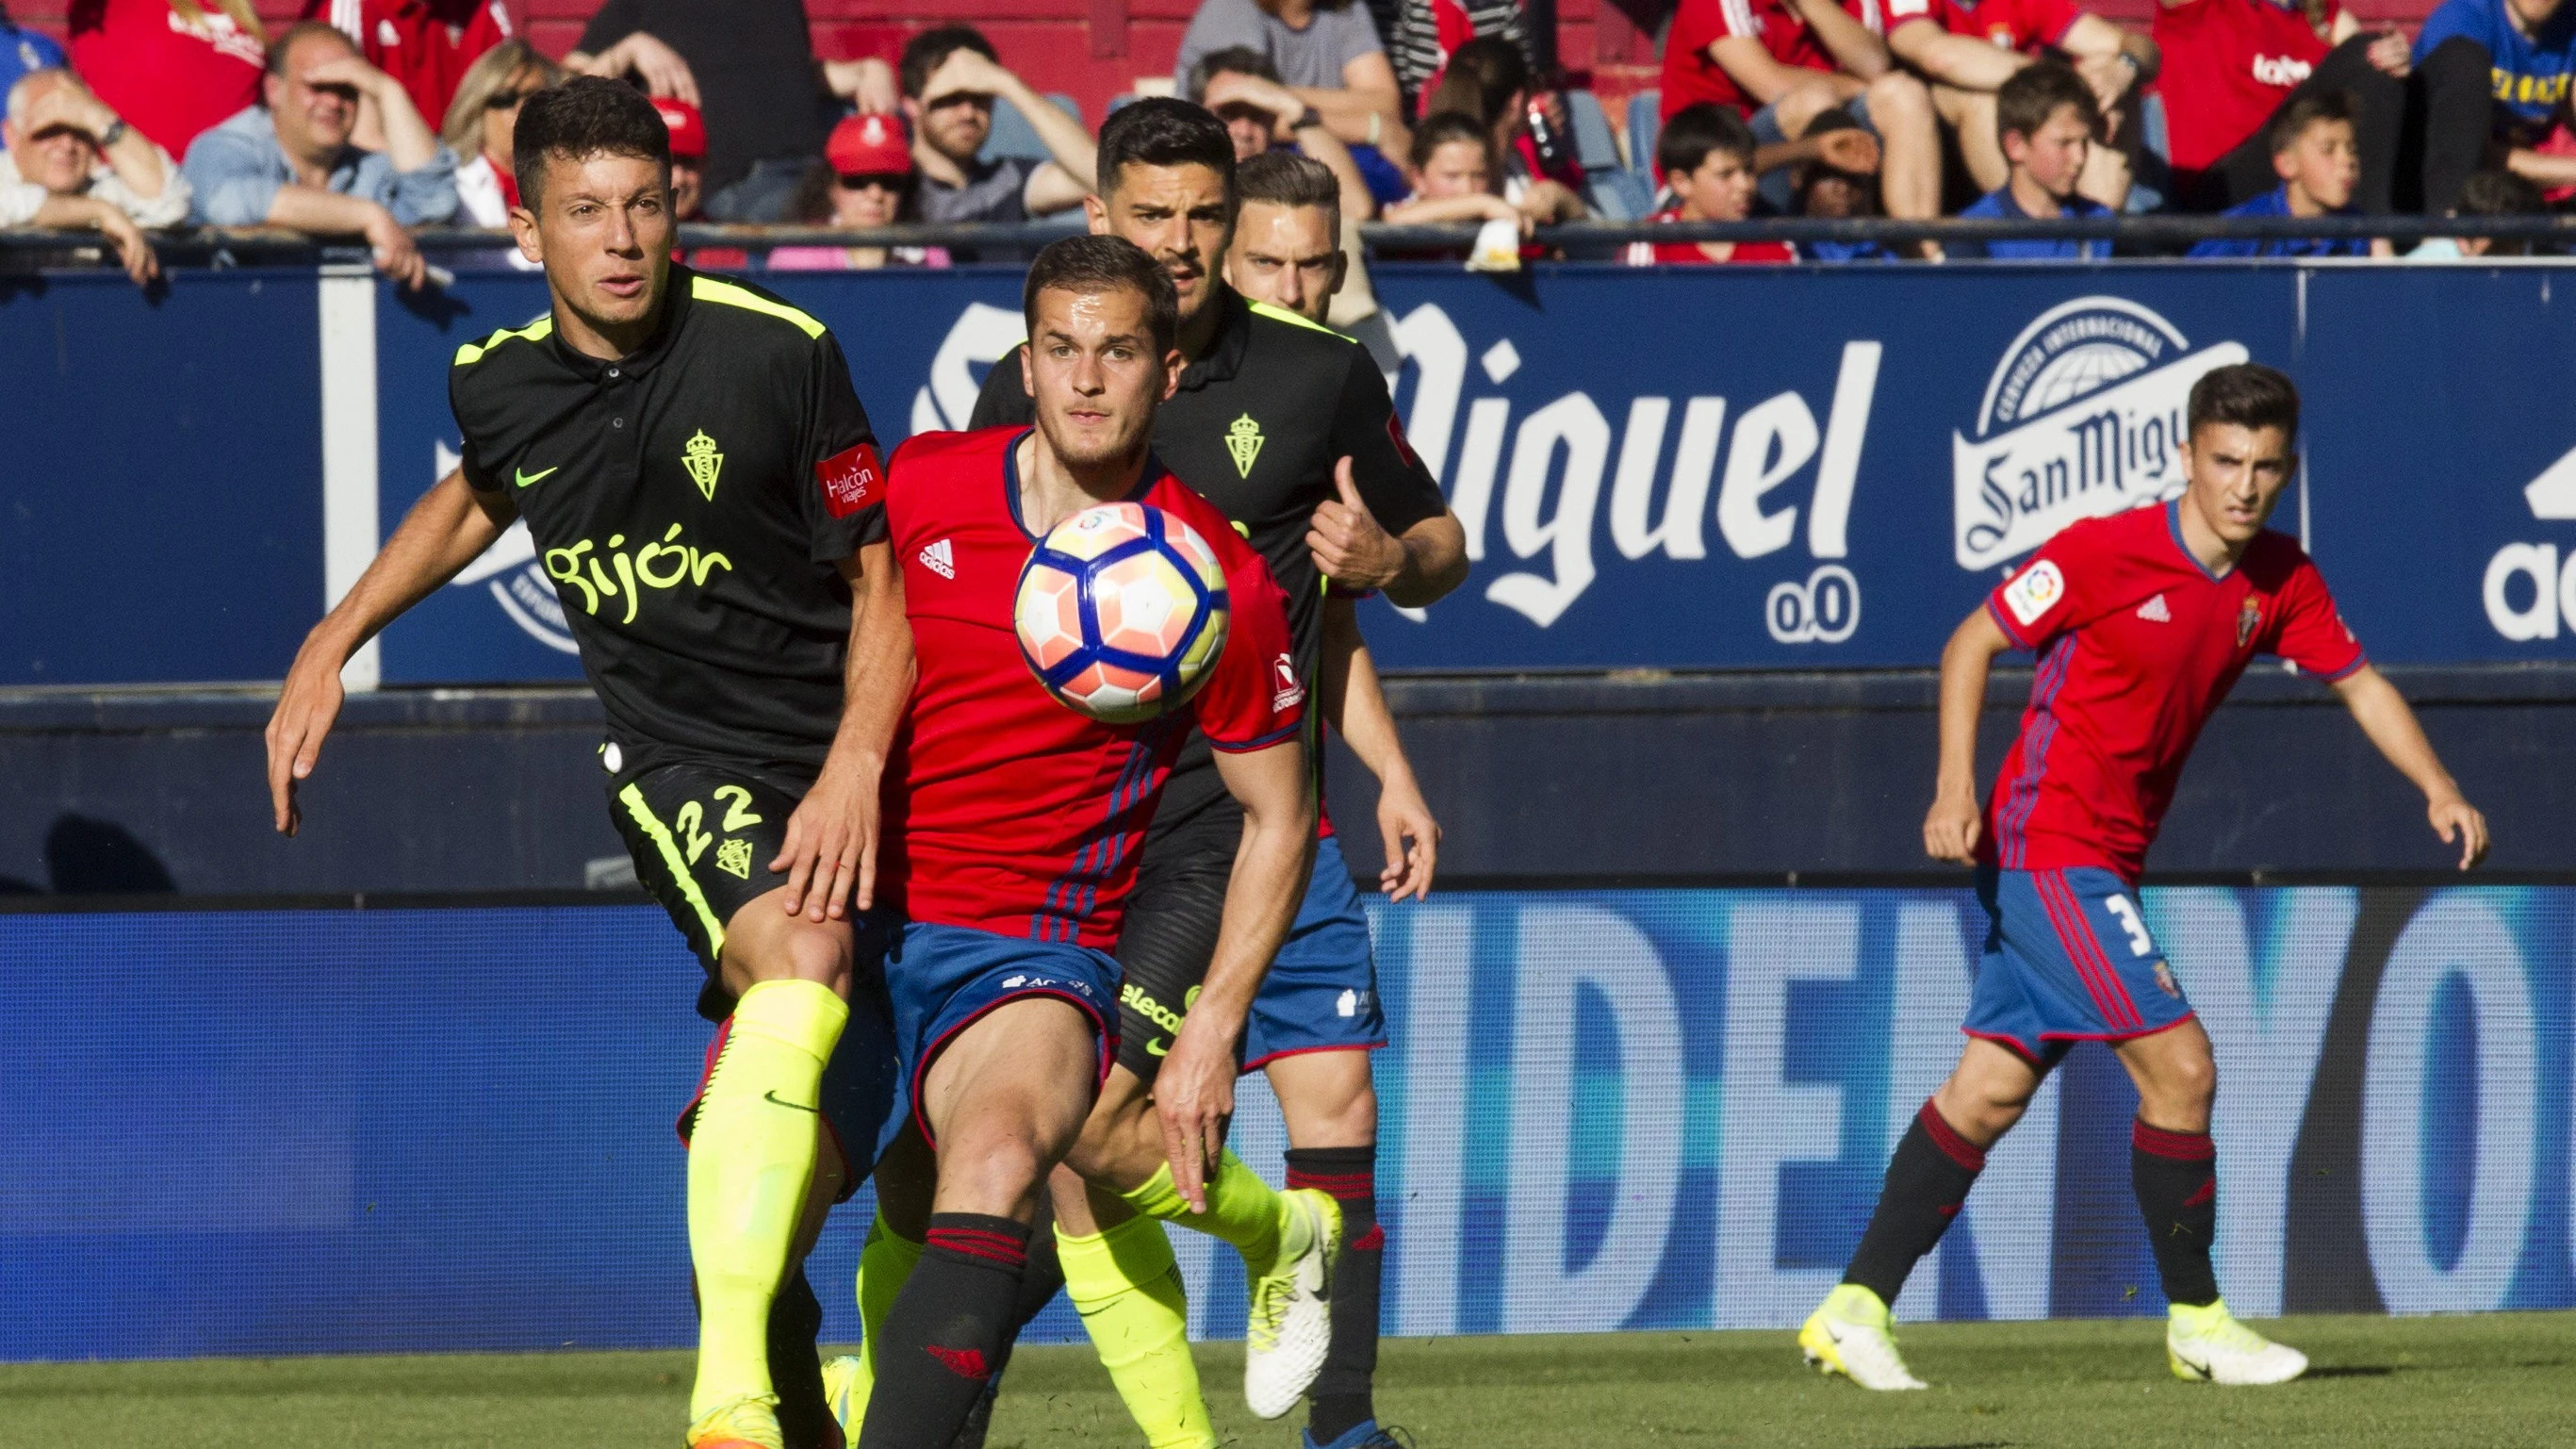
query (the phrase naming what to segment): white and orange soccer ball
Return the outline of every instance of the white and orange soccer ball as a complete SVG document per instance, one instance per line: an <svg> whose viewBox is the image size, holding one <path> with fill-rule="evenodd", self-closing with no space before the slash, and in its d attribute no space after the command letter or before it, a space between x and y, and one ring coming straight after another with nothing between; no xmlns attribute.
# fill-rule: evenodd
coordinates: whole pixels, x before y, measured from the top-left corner
<svg viewBox="0 0 2576 1449"><path fill-rule="evenodd" d="M1041 684L1063 704L1093 719L1119 724L1147 721L1181 705L1202 685L1222 650L1228 632L1229 604L1223 569L1209 543L1184 521L1150 505L1122 501L1088 508L1059 523L1033 550L1018 581L1014 613L1022 655Z"/></svg>

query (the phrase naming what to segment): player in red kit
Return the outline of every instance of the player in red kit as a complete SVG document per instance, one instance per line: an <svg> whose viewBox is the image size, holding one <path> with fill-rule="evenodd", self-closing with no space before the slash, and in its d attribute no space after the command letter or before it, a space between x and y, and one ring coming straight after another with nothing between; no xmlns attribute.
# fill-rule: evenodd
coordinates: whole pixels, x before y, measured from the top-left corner
<svg viewBox="0 0 2576 1449"><path fill-rule="evenodd" d="M1092 235L1055 242L1033 263L1024 292L1036 426L914 438L888 467L886 520L898 568L865 606L852 669L870 690L912 677L908 701L872 721L885 763L876 896L903 921L885 966L915 1130L937 1155L927 1219L898 1225L924 1246L872 1349L874 1376L859 1449L946 1449L980 1396L1013 1327L1030 1226L1046 1176L1060 1160L1111 1192L1159 1177L1194 1196L1222 1149L1240 1031L1263 972L1285 936L1305 886L1317 831L1282 592L1219 511L1164 472L1148 447L1155 411L1179 378L1177 298L1165 269L1128 241ZM1024 664L1013 619L1017 580L1033 545L1059 522L1099 502L1149 503L1190 526L1215 549L1228 581L1230 633L1207 681L1186 706L1141 725L1100 724L1056 701ZM1156 1099L1168 1158L1141 1164L1075 1150L1115 1046L1119 969L1112 955L1140 844L1174 757L1195 724L1246 820L1215 959L1197 1009L1171 1048ZM883 1185L888 1203L919 1196L895 1163Z"/></svg>
<svg viewBox="0 0 2576 1449"><path fill-rule="evenodd" d="M2046 1074L2080 1040L2110 1044L2140 1092L2132 1149L2133 1183L2169 1304L2168 1365L2179 1378L2234 1384L2278 1384L2306 1371L2306 1357L2257 1334L2227 1313L2211 1268L2217 1189L2209 1127L2217 1076L2210 1044L2139 911L2133 889L2195 737L2256 653L2275 654L2332 685L2376 747L2427 796L2429 822L2467 870L2487 853L2487 826L2442 765L2403 698L2373 667L2339 616L2320 574L2291 538L2263 527L2296 470L2297 391L2272 368L2238 364L2208 373L2189 394L2185 495L2171 503L2072 524L2047 543L1954 632L1942 664L1939 790L1923 830L1932 857L1978 865L1978 892L1991 920L1956 1069L1905 1132L1847 1275L1799 1334L1808 1361L1873 1389L1920 1389L1888 1335L1890 1308L1915 1263L1940 1241L1995 1143L2016 1123ZM1976 726L1992 658L2011 648L2038 652L2031 699L1992 796L1981 811L1972 774Z"/></svg>

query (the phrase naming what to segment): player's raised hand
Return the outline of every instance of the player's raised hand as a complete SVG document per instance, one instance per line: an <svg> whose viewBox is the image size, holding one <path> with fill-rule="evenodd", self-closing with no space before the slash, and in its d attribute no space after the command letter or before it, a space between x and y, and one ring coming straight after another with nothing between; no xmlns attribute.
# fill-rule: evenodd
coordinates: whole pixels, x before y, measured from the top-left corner
<svg viewBox="0 0 2576 1449"><path fill-rule="evenodd" d="M2467 871L2484 860L2490 848L2489 828L2483 814L2458 794L2433 800L2428 806L2428 817L2433 828L2445 843L2457 841L2461 847L2460 870Z"/></svg>
<svg viewBox="0 0 2576 1449"><path fill-rule="evenodd" d="M1193 1031L1187 1017L1154 1081L1154 1102L1175 1187L1194 1212L1206 1212L1205 1183L1221 1159L1227 1126L1233 1111L1233 1091L1238 1069L1233 1048L1214 1031Z"/></svg>
<svg viewBox="0 0 2576 1449"><path fill-rule="evenodd" d="M1426 900L1435 871L1442 831L1415 783L1407 774L1382 782L1377 814L1383 842L1385 864L1380 875L1380 888L1391 903L1407 899Z"/></svg>
<svg viewBox="0 0 2576 1449"><path fill-rule="evenodd" d="M1403 543L1379 525L1359 495L1354 482L1352 459L1345 456L1335 464L1335 481L1338 498L1321 504L1311 519L1307 542L1316 568L1325 577L1349 589L1366 592L1380 590L1400 577L1409 558Z"/></svg>
<svg viewBox="0 0 2576 1449"><path fill-rule="evenodd" d="M1923 829L1925 850L1933 859L1959 864L1975 864L1975 851L1982 832L1982 816L1973 794L1962 797L1945 794L1936 799L1926 817Z"/></svg>
<svg viewBox="0 0 2576 1449"><path fill-rule="evenodd" d="M786 913L816 923L845 918L853 901L860 912L872 907L878 836L879 782L865 771L828 765L790 817L779 854L767 868L789 874L781 902Z"/></svg>
<svg viewBox="0 0 2576 1449"><path fill-rule="evenodd" d="M313 773L324 739L333 726L345 700L340 671L348 656L335 642L324 640L318 628L300 647L264 733L275 830L291 837L300 829L300 808L296 799L297 785Z"/></svg>

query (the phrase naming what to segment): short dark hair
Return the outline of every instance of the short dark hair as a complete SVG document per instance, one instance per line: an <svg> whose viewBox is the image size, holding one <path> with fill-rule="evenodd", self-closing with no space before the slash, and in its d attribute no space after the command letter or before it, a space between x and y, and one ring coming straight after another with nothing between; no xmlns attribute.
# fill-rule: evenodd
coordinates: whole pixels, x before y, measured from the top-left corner
<svg viewBox="0 0 2576 1449"><path fill-rule="evenodd" d="M1249 46L1231 46L1207 53L1193 67L1187 79L1188 95L1194 98L1203 98L1209 83L1218 76L1226 74L1248 75L1276 83L1283 80L1277 67L1264 52Z"/></svg>
<svg viewBox="0 0 2576 1449"><path fill-rule="evenodd" d="M357 44L338 28L322 21L308 20L292 24L271 40L265 53L264 68L267 76L286 77L289 53L298 41L317 35L326 35L354 54L362 54Z"/></svg>
<svg viewBox="0 0 2576 1449"><path fill-rule="evenodd" d="M1236 203L1236 166L1233 143L1224 123L1200 105L1170 97L1147 97L1128 104L1109 116L1101 128L1096 157L1097 188L1104 201L1117 189L1124 167L1134 164L1169 168L1196 163L1214 170L1222 180L1229 217Z"/></svg>
<svg viewBox="0 0 2576 1449"><path fill-rule="evenodd" d="M2261 364L2247 363L2216 367L2192 385L2187 404L2187 433L2196 439L2202 427L2215 424L2242 426L2251 429L2279 428L2293 443L2297 437L2301 403L2295 384L2285 373Z"/></svg>
<svg viewBox="0 0 2576 1449"><path fill-rule="evenodd" d="M2292 150L2309 128L2320 123L2338 122L2349 126L2357 124L2355 103L2348 92L2330 89L2302 90L2285 104L2271 122L2268 140L2270 153L2276 155Z"/></svg>
<svg viewBox="0 0 2576 1449"><path fill-rule="evenodd" d="M2100 106L2091 88L2072 68L2060 62L2043 60L2022 68L2006 80L1996 91L1996 128L1998 143L2005 134L2021 134L2027 142L2063 107L2073 106L2089 134L2098 131L2101 120Z"/></svg>
<svg viewBox="0 0 2576 1449"><path fill-rule="evenodd" d="M902 95L918 99L931 76L950 55L960 49L972 50L999 64L999 55L989 39L971 25L951 24L937 27L917 35L907 42L900 55L898 70L899 85Z"/></svg>
<svg viewBox="0 0 2576 1449"><path fill-rule="evenodd" d="M1239 164L1237 175L1238 203L1258 201L1288 207L1314 206L1327 209L1339 217L1340 187L1329 166L1296 152L1282 149L1266 151Z"/></svg>
<svg viewBox="0 0 2576 1449"><path fill-rule="evenodd" d="M1722 151L1739 156L1749 168L1759 143L1748 125L1734 110L1711 103L1697 103L1678 110L1665 124L1656 145L1656 165L1665 176L1695 173L1712 151Z"/></svg>
<svg viewBox="0 0 2576 1449"><path fill-rule="evenodd" d="M1165 267L1126 239L1106 234L1085 234L1061 239L1043 248L1032 263L1024 285L1024 322L1033 339L1037 331L1039 297L1047 290L1094 292L1125 289L1139 292L1145 300L1148 330L1159 353L1168 353L1176 343L1179 321L1178 295Z"/></svg>
<svg viewBox="0 0 2576 1449"><path fill-rule="evenodd" d="M1414 130L1409 144L1408 159L1417 171L1426 166L1441 146L1461 142L1475 145L1486 154L1489 169L1492 163L1492 142L1489 130L1473 116L1460 112L1450 111L1430 114Z"/></svg>
<svg viewBox="0 0 2576 1449"><path fill-rule="evenodd" d="M1514 91L1526 93L1531 85L1530 66L1519 45L1502 35L1485 35L1465 41L1451 54L1436 90L1423 106L1425 114L1452 112L1470 115L1490 129L1501 121L1506 103Z"/></svg>
<svg viewBox="0 0 2576 1449"><path fill-rule="evenodd" d="M513 133L513 169L524 207L537 210L544 160L551 155L577 160L599 154L630 156L658 163L667 178L671 161L669 128L645 94L623 81L583 75L529 95L522 105Z"/></svg>

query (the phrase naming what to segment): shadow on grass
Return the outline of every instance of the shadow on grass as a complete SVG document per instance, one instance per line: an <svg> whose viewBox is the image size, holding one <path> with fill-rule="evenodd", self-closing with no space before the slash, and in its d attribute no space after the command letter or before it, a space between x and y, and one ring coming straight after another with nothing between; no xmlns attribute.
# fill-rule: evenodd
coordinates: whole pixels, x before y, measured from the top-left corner
<svg viewBox="0 0 2576 1449"><path fill-rule="evenodd" d="M2309 1369L2302 1377L2306 1379L2345 1379L2387 1377L2402 1371L2396 1367L2379 1365L2348 1365Z"/></svg>

